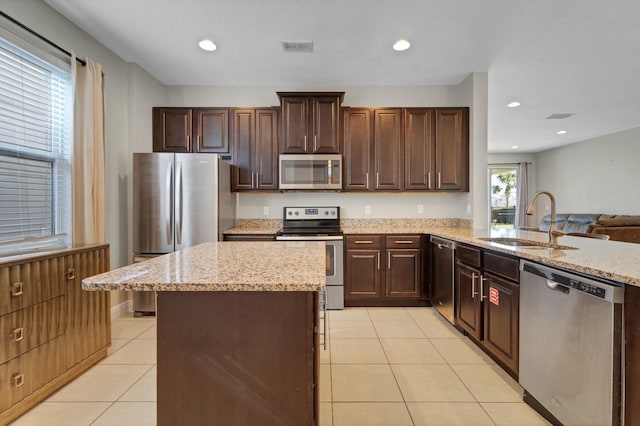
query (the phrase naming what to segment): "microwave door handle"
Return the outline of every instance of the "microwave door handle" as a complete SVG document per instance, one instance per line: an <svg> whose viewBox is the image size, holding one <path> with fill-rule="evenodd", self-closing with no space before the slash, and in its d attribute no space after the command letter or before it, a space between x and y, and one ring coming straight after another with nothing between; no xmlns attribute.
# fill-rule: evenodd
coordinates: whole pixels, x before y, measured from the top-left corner
<svg viewBox="0 0 640 426"><path fill-rule="evenodd" d="M333 183L332 180L332 160L328 160L328 182L329 184Z"/></svg>

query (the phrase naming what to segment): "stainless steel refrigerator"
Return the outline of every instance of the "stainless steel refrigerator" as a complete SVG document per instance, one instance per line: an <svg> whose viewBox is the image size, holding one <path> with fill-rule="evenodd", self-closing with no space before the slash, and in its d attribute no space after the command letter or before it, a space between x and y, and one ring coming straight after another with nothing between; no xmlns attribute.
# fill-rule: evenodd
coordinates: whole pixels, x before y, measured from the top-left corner
<svg viewBox="0 0 640 426"><path fill-rule="evenodd" d="M217 154L133 153L133 248L134 262L144 261L149 258L180 250L199 243L222 240L223 231L235 225L235 198L230 189L230 165ZM136 316L155 313L155 292L133 292L133 309Z"/></svg>

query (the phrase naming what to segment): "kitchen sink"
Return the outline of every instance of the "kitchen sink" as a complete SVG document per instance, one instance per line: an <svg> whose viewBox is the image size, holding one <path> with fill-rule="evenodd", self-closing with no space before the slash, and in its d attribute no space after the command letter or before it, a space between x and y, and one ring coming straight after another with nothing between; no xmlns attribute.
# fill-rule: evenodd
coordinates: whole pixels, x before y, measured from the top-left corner
<svg viewBox="0 0 640 426"><path fill-rule="evenodd" d="M561 250L570 250L577 249L577 247L555 244L531 240L522 239L518 238L504 237L488 237L484 238L477 238L480 240L505 245L522 247L527 248L549 248Z"/></svg>

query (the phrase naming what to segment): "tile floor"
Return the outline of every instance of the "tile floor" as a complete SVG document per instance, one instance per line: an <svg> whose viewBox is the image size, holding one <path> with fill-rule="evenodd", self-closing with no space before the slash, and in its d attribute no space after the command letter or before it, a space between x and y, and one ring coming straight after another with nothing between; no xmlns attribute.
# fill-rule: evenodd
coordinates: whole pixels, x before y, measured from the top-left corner
<svg viewBox="0 0 640 426"><path fill-rule="evenodd" d="M320 380L320 422L321 426L390 425L500 425L519 426L548 424L522 401L522 389L489 358L430 308L350 308L343 311L330 311L328 349L321 352ZM107 358L12 424L17 426L38 425L59 426L156 425L156 360L155 317L118 319L112 322L112 345Z"/></svg>

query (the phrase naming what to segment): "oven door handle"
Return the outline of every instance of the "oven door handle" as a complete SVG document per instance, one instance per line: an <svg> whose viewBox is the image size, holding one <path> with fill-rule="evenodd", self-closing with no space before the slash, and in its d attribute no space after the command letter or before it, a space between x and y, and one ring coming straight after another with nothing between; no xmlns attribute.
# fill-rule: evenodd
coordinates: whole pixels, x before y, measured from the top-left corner
<svg viewBox="0 0 640 426"><path fill-rule="evenodd" d="M276 241L340 241L344 239L344 237L340 235L332 236L323 235L297 236L289 236L283 235L281 236L276 236Z"/></svg>

